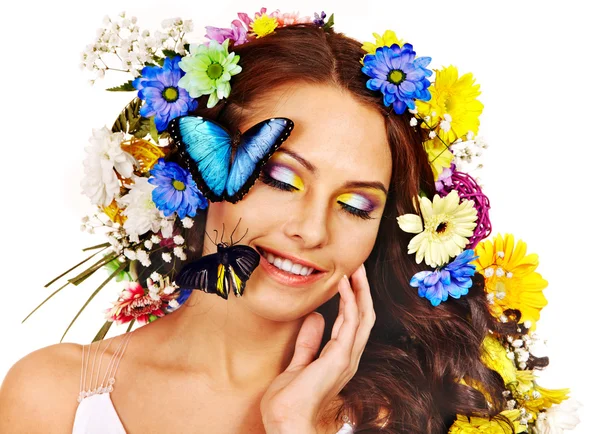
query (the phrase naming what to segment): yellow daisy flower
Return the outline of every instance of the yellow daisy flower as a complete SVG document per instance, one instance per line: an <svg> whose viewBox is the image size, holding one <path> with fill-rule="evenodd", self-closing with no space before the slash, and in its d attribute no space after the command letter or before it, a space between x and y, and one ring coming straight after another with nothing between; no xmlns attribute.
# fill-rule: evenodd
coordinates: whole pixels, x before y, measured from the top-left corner
<svg viewBox="0 0 600 434"><path fill-rule="evenodd" d="M278 21L276 17L271 17L265 13L261 15L257 15L252 23L250 23L250 30L255 34L257 38L262 37L274 32L278 25Z"/></svg>
<svg viewBox="0 0 600 434"><path fill-rule="evenodd" d="M483 104L475 98L480 95L479 86L474 83L475 80L471 72L458 78L458 69L452 65L441 70L436 70L435 81L429 88L431 99L427 102L416 100L416 108L421 116L430 116L431 120L427 123L431 126L437 125L436 133L449 145L458 139L466 136L469 131L476 135L479 127L479 118L483 109Z"/></svg>
<svg viewBox="0 0 600 434"><path fill-rule="evenodd" d="M390 30L386 30L381 37L378 33L372 33L376 41L375 43L369 42L365 42L362 47L363 50L367 52L367 54L374 54L377 48L385 46L390 46L394 44L398 44L401 48L404 44L403 40L398 39L394 31Z"/></svg>
<svg viewBox="0 0 600 434"><path fill-rule="evenodd" d="M444 168L449 168L451 165L454 158L454 154L441 142L437 136L434 139L426 141L423 145L426 152L427 152L428 158L435 180L437 180Z"/></svg>
<svg viewBox="0 0 600 434"><path fill-rule="evenodd" d="M495 338L493 336L487 335L482 344L482 352L481 357L482 361L487 367L496 371L502 376L505 384L513 383L517 381L517 369L513 361L507 357L506 351L503 345Z"/></svg>
<svg viewBox="0 0 600 434"><path fill-rule="evenodd" d="M538 256L534 254L526 255L526 244L520 240L515 244L513 234L495 236L493 241L480 242L475 249L475 253L479 258L474 261L477 268L485 277L485 289L488 294L493 294L492 302L489 306L493 315L500 319L505 309L517 309L522 313L521 322L530 321L531 325L530 330L535 330L536 322L539 318L541 309L546 306L547 301L542 291L549 284L539 273L535 272L538 265Z"/></svg>
<svg viewBox="0 0 600 434"><path fill-rule="evenodd" d="M411 240L408 247L408 254L416 253L416 262L420 264L424 258L426 264L432 267L438 267L446 264L449 260L462 252L466 246L476 226L477 211L472 200L465 200L461 202L457 192L453 189L448 195L442 198L437 193L434 197L433 202L426 197L419 197L422 218L414 214L405 214L397 218L398 224L403 231L410 233L418 233Z"/></svg>
<svg viewBox="0 0 600 434"><path fill-rule="evenodd" d="M457 419L451 427L450 426L449 434L505 434L510 431L510 428L505 421L494 418L490 420L486 418L473 417L469 417L461 415L457 415ZM527 432L527 425L520 425L520 411L515 409L516 410L507 410L500 413L500 415L504 416L510 420L515 433Z"/></svg>

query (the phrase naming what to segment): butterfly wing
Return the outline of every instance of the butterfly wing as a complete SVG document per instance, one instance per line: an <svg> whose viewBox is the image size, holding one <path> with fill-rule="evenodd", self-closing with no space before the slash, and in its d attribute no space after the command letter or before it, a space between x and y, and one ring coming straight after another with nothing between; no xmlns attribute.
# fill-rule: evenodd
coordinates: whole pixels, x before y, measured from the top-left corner
<svg viewBox="0 0 600 434"><path fill-rule="evenodd" d="M225 200L234 203L242 199L259 176L260 171L266 162L288 137L294 126L294 122L286 118L273 118L258 123L245 132L241 137L227 181L225 195Z"/></svg>
<svg viewBox="0 0 600 434"><path fill-rule="evenodd" d="M183 116L173 119L169 124L169 132L172 138L179 143L191 161L188 161L188 166L195 176L199 188L208 200L215 202L222 201L229 173L232 148L231 137L227 130L215 122L199 116Z"/></svg>
<svg viewBox="0 0 600 434"><path fill-rule="evenodd" d="M260 261L260 256L257 251L248 246L242 245L235 245L227 248L227 253L229 268L230 282L236 296L241 297L243 294L246 283L252 273L256 268Z"/></svg>
<svg viewBox="0 0 600 434"><path fill-rule="evenodd" d="M208 293L216 293L219 261L219 255L215 253L203 257L195 261L185 265L175 278L175 282L181 290L189 290L198 289Z"/></svg>

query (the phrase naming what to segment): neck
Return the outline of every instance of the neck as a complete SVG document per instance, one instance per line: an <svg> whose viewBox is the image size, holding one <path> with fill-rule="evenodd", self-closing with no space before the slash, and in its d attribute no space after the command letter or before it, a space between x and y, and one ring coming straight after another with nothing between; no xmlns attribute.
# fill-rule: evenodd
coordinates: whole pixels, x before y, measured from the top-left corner
<svg viewBox="0 0 600 434"><path fill-rule="evenodd" d="M239 299L231 292L227 301L215 294L208 294L195 289L188 301L176 311L159 320L168 334L166 353L178 358L170 362L183 369L202 374L213 384L219 388L244 389L265 387L287 367L293 355L297 336L304 318L297 319L289 322L274 321L257 315L247 308L243 299L247 292Z"/></svg>

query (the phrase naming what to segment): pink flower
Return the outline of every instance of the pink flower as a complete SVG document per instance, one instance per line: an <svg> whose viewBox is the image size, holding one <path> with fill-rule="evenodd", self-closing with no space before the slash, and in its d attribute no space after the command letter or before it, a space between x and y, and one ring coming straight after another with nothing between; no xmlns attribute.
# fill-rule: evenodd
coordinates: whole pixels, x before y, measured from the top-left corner
<svg viewBox="0 0 600 434"><path fill-rule="evenodd" d="M290 25L302 23L312 23L313 19L309 16L299 17L299 12L287 13L280 13L278 9L271 15L277 18L278 24L280 27Z"/></svg>
<svg viewBox="0 0 600 434"><path fill-rule="evenodd" d="M168 304L172 297L171 295L161 295L156 301L151 297L138 282L128 282L125 288L120 295L118 301L113 302L113 307L106 310L105 315L107 320L116 322L119 325L129 322L133 319L136 319L138 323L143 324L150 322L150 315L162 318L165 314L162 309L164 303Z"/></svg>
<svg viewBox="0 0 600 434"><path fill-rule="evenodd" d="M231 25L231 29L225 28L220 28L209 26L206 27L207 34L205 36L210 39L222 43L228 38L232 42L234 46L247 42L248 27L238 20L234 20Z"/></svg>

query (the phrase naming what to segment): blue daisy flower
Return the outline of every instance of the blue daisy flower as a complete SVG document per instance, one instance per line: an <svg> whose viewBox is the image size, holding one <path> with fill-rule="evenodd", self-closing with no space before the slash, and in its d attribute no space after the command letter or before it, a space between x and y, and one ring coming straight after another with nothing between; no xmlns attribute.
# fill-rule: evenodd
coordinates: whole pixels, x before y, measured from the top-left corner
<svg viewBox="0 0 600 434"><path fill-rule="evenodd" d="M397 114L403 114L407 107L413 110L415 109L415 98L426 102L432 98L428 88L431 84L427 77L432 76L432 71L425 67L432 61L430 57L415 58L415 53L411 44L406 43L401 47L397 44L377 48L375 54L366 55L363 63L362 72L372 78L367 81L367 87L371 90L383 92L385 107L392 105Z"/></svg>
<svg viewBox="0 0 600 434"><path fill-rule="evenodd" d="M207 200L198 189L196 184L192 177L191 173L174 162L167 162L161 157L150 171L151 176L148 182L157 187L152 190L152 199L158 209L163 212L166 217L171 216L175 211L182 220L185 216L194 217L198 208L205 209L208 205Z"/></svg>
<svg viewBox="0 0 600 434"><path fill-rule="evenodd" d="M442 301L446 301L449 295L457 299L468 293L469 289L472 285L472 277L475 272L475 265L469 263L477 258L474 254L474 250L468 249L457 256L454 261L439 270L431 271L422 271L415 274L409 283L413 287L418 287L418 296L427 298L433 306L439 305Z"/></svg>
<svg viewBox="0 0 600 434"><path fill-rule="evenodd" d="M197 100L191 97L186 90L177 85L179 81L185 74L179 67L180 55L173 58L165 57L163 67L146 66L142 69L141 76L134 80L132 84L138 91L138 97L146 102L140 110L140 114L144 117L148 118L154 115L154 121L158 132L164 131L167 127L169 121L179 116L183 116L197 108L198 104Z"/></svg>

